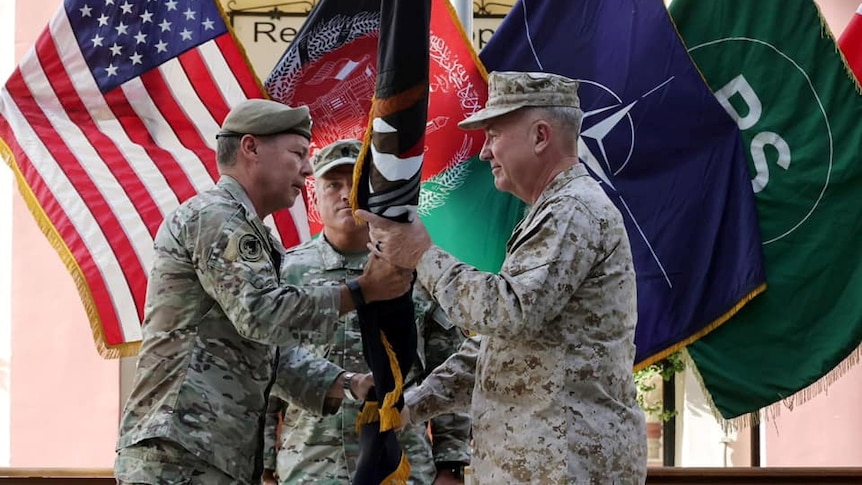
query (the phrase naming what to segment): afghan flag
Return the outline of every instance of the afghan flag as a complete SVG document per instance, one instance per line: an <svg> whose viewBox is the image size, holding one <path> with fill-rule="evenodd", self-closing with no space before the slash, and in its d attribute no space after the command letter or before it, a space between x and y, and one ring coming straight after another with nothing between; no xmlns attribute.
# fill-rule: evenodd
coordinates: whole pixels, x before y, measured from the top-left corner
<svg viewBox="0 0 862 485"><path fill-rule="evenodd" d="M769 290L746 306L726 324L688 348L711 398L723 417L732 419L780 401L792 408L823 389L824 381L810 388L829 372L833 378L846 371L862 339L862 261L859 242L862 237L862 204L859 197L862 182L862 97L859 87L838 49L813 0L744 0L704 1L675 0L669 9L689 51L718 99L742 131L753 191L756 195Z"/></svg>
<svg viewBox="0 0 862 485"><path fill-rule="evenodd" d="M429 45L429 96L418 210L435 243L464 261L486 271L498 271L503 259L506 241L523 212L523 204L512 196L495 190L489 164L477 160L485 135L480 131L465 131L456 127L458 122L482 108L487 98L486 74L448 0L432 0ZM322 0L314 9L264 84L271 98L290 105L308 104L314 122L312 151L340 139L364 139L377 79L377 52L380 27L380 0ZM311 196L305 198L311 234L319 233L322 226ZM306 187L309 196L315 188L310 179Z"/></svg>
<svg viewBox="0 0 862 485"><path fill-rule="evenodd" d="M659 359L719 326L764 289L764 273L754 198L751 192L745 152L739 129L710 91L682 44L661 0L546 0L542 2L517 2L480 55L489 70L543 71L561 74L580 81L579 94L584 115L578 151L581 159L623 215L632 248L637 279L638 310L636 366L642 366Z"/></svg>
<svg viewBox="0 0 862 485"><path fill-rule="evenodd" d="M857 80L862 79L862 4L860 4L852 18L839 38L838 43L839 47L846 59L848 64L855 74Z"/></svg>

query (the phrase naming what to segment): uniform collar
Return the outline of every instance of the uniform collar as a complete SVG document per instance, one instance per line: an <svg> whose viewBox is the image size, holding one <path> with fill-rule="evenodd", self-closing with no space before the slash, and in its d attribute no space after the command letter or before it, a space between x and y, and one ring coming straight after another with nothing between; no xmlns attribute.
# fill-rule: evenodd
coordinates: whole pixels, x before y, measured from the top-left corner
<svg viewBox="0 0 862 485"><path fill-rule="evenodd" d="M218 180L217 185L225 190L235 199L243 205L250 219L258 216L254 207L246 191L236 179L229 175L222 174Z"/></svg>
<svg viewBox="0 0 862 485"><path fill-rule="evenodd" d="M565 186L575 179L582 177L588 177L589 173L583 164L579 162L572 166L558 173L544 189L536 201L532 206L538 206L552 195L556 193Z"/></svg>
<svg viewBox="0 0 862 485"><path fill-rule="evenodd" d="M328 271L343 269L362 271L366 260L368 256L368 252L364 251L360 253L346 254L337 251L326 239L322 233L314 241L314 245L317 247L324 265L324 269Z"/></svg>

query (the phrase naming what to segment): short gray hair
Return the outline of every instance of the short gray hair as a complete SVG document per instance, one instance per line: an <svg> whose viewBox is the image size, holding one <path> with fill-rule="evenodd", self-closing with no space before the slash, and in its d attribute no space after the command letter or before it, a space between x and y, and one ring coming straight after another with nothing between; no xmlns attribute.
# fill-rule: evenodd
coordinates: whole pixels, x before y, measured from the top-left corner
<svg viewBox="0 0 862 485"><path fill-rule="evenodd" d="M580 131L582 121L583 113L581 109L573 107L561 106L556 106L552 107L547 107L537 108L545 113L550 119L558 124L565 131L573 134L574 141L577 142Z"/></svg>
<svg viewBox="0 0 862 485"><path fill-rule="evenodd" d="M218 137L217 144L216 159L218 167L225 168L235 166L242 137L232 136L226 136L224 137Z"/></svg>

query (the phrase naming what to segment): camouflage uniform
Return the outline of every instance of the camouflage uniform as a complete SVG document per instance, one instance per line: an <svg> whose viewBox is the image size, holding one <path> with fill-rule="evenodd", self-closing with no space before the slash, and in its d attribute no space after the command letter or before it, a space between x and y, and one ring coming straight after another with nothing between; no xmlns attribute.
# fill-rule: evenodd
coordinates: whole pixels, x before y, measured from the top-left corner
<svg viewBox="0 0 862 485"><path fill-rule="evenodd" d="M507 242L507 254L500 274L494 277L459 263L454 257L433 246L424 256L418 268L419 278L454 323L483 335L478 352L472 339L418 388L406 393L414 419L466 409L472 403L474 444L472 466L474 482L485 484L535 483L548 484L643 484L646 476L646 444L644 416L636 402L632 372L636 315L635 277L631 251L621 214L580 163L558 174L542 193Z"/></svg>
<svg viewBox="0 0 862 485"><path fill-rule="evenodd" d="M160 447L176 445L163 461L168 462L180 452L187 453L185 460L208 465L231 478L231 483L252 483L254 472L262 470L263 422L270 387L273 381L278 345L293 346L298 338L297 327L313 328L324 335L332 335L341 298L337 287L300 288L279 285L279 266L284 250L257 215L245 191L232 177L222 176L216 187L190 199L166 217L155 238L155 260L149 281L141 347L134 387L121 419L115 473L120 481L144 483L166 483L175 478L169 469L144 473L142 455L158 456Z"/></svg>
<svg viewBox="0 0 862 485"><path fill-rule="evenodd" d="M187 485L231 485L236 484L237 480L225 474L171 441L161 440L146 440L122 451L122 467L116 474L120 485L181 483Z"/></svg>
<svg viewBox="0 0 862 485"><path fill-rule="evenodd" d="M282 483L322 483L345 484L354 473L359 447L355 423L362 403L324 397L339 374L345 370L359 373L368 372L368 367L363 358L359 322L355 311L340 318L334 339L320 332L304 333L302 344L327 361L316 360L293 349L284 349L270 403L266 435L268 439L266 469L276 469ZM465 414L440 416L430 421L434 436L433 448L428 442L425 425L412 426L399 434L399 439L406 449L411 465L411 483L431 484L436 474L435 462L469 462L470 418ZM304 285L335 284L360 274L368 253L349 255L338 253L322 236L287 252L284 261L282 279L283 284ZM414 290L418 339L417 361L406 378L407 385L420 381L426 374L453 353L463 339L461 332L446 320L431 301L428 294L417 284ZM281 430L280 448L276 459L275 444L278 415L287 407L288 402L290 407Z"/></svg>

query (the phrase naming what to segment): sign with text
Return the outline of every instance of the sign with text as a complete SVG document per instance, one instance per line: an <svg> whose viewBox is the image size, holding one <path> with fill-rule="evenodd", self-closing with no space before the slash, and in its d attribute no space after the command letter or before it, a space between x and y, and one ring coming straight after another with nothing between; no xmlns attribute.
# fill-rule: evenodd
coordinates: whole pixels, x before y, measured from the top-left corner
<svg viewBox="0 0 862 485"><path fill-rule="evenodd" d="M295 38L306 18L304 15L292 15L286 14L276 19L262 13L261 15L234 15L233 20L233 28L240 42L245 49L251 63L258 77L265 79L270 73L289 45ZM487 43L502 20L502 17L474 17L473 22L473 44L477 51L481 50Z"/></svg>
<svg viewBox="0 0 862 485"><path fill-rule="evenodd" d="M482 50L501 23L504 17L473 17L473 33L472 37L473 45L477 52Z"/></svg>

